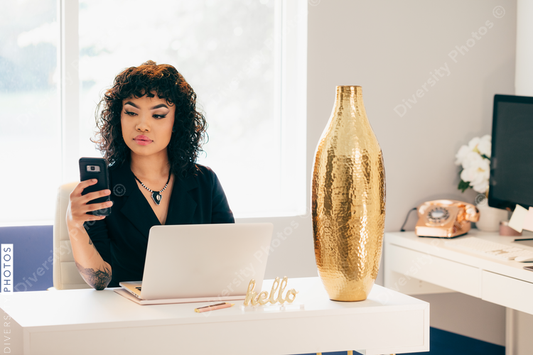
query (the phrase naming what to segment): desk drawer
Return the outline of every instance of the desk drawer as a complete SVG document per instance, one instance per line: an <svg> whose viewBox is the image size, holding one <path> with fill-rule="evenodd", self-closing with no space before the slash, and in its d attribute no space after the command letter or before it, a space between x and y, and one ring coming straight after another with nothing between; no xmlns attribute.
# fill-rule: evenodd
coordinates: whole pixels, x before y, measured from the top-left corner
<svg viewBox="0 0 533 355"><path fill-rule="evenodd" d="M494 303L526 313L533 314L533 283L523 281L502 275L486 271L483 271L482 279L483 284L482 289L482 299Z"/></svg>
<svg viewBox="0 0 533 355"><path fill-rule="evenodd" d="M387 257L388 264L387 268L392 271L403 274L408 279L413 278L432 283L449 289L476 297L481 297L481 270L477 268L438 257L429 254L416 251L392 244L386 251L391 254Z"/></svg>

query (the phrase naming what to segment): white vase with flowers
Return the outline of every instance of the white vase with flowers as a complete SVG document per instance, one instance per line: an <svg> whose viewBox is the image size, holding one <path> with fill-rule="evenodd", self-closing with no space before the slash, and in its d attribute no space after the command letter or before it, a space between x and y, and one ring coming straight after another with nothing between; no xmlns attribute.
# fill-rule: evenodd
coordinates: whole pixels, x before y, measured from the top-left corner
<svg viewBox="0 0 533 355"><path fill-rule="evenodd" d="M476 227L480 230L488 232L499 231L499 226L501 221L507 221L508 217L507 211L490 207L487 199L489 186L490 170L491 148L491 135L484 135L486 136L472 138L467 145L461 146L456 156L456 160L455 164L461 166L460 175L461 179L459 183L458 187L463 193L466 189L470 188L479 193L476 198L476 205L480 212L480 217L478 222L476 222Z"/></svg>

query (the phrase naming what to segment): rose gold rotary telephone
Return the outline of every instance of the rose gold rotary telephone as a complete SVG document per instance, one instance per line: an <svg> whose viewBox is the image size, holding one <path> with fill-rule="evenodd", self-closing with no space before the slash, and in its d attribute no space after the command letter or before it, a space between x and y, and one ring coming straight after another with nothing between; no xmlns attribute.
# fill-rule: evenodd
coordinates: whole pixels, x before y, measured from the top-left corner
<svg viewBox="0 0 533 355"><path fill-rule="evenodd" d="M479 220L479 212L476 206L464 202L453 200L435 200L423 203L418 208L418 213L419 219L415 228L416 235L423 237L452 238L466 234L471 229L471 222L475 222Z"/></svg>

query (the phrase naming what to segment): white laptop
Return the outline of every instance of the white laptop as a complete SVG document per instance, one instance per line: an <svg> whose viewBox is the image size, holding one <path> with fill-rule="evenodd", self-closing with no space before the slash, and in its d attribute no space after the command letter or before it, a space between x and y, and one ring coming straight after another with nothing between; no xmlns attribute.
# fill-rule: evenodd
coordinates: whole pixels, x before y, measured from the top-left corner
<svg viewBox="0 0 533 355"><path fill-rule="evenodd" d="M273 229L272 223L254 223L252 224L216 224L155 226L150 229L146 258L142 282L119 282L123 288L115 291L120 294L141 304L217 301L244 299L250 279L255 279L256 285L255 290L260 290L264 276Z"/></svg>

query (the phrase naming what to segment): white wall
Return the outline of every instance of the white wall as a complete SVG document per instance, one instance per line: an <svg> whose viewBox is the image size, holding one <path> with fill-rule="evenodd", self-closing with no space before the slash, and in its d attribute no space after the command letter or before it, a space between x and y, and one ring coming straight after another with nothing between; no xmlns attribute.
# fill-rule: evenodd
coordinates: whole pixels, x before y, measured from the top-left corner
<svg viewBox="0 0 533 355"><path fill-rule="evenodd" d="M533 21L530 20L533 18L533 1L529 0L517 0L516 62L515 79L515 95L533 96ZM513 311L511 317L511 326L517 335L511 340L514 351L518 354L523 354L530 353L533 348L533 339L531 336L531 329L533 329L533 315L523 313L517 311Z"/></svg>
<svg viewBox="0 0 533 355"><path fill-rule="evenodd" d="M367 113L383 151L387 176L387 208L386 231L395 231L399 229L409 209L426 200L448 196L473 201L474 194L461 194L457 187L459 181L458 168L454 165L455 155L461 145L466 144L472 137L490 133L491 129L493 94L498 93L514 94L516 10L515 1L472 0L466 1L456 0L425 1L421 0L385 1L322 0L315 6L309 6L308 73L308 125L309 165L316 144L330 114L333 103L335 85L361 84ZM496 6L503 6L506 15L499 19L494 17L493 10ZM485 26L488 31L476 41L471 33ZM407 110L399 108L404 101L417 99ZM469 51L461 55L456 47L464 46ZM440 79L433 87L429 82L434 75ZM440 68L443 78L434 72ZM458 53L454 61L449 54ZM423 97L416 97L417 90Z"/></svg>
<svg viewBox="0 0 533 355"><path fill-rule="evenodd" d="M443 0L437 1L415 0L390 1L338 0L310 0L308 8L308 176L309 182L315 147L331 112L336 85L362 85L367 114L384 153L387 183L387 204L386 231L398 231L407 212L425 200L451 198L473 202L475 194L471 191L462 195L457 188L459 178L454 156L460 147L471 139L491 132L492 102L494 93L514 94L514 82L516 29L516 0ZM431 302L432 323L440 328L500 344L504 342L503 313L502 308L460 296L429 295L424 298ZM266 276L316 276L314 261L310 217L275 220L277 233L296 222L299 226L274 250ZM467 317L475 332L456 325L466 320L460 317ZM496 326L486 327L486 317L493 320ZM413 216L410 225L411 229L417 218ZM452 307L455 312L444 315ZM482 311L485 318L477 318Z"/></svg>
<svg viewBox="0 0 533 355"><path fill-rule="evenodd" d="M516 52L515 95L533 96L533 91L533 21L531 21L533 14L533 2L529 0L517 0L517 29Z"/></svg>

